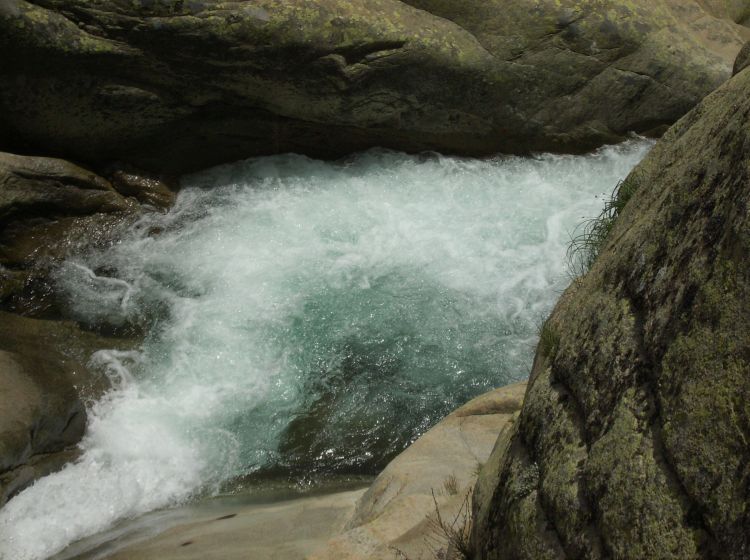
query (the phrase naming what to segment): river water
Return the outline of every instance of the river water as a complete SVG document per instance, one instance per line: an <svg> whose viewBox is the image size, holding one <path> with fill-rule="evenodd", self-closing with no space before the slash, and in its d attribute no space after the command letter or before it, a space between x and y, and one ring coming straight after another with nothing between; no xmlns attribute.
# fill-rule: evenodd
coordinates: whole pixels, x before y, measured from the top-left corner
<svg viewBox="0 0 750 560"><path fill-rule="evenodd" d="M87 325L107 329L141 329L147 334L139 351L121 352L103 349L92 356L92 365L110 376L115 388L91 407L81 460L24 491L0 510L0 557L4 560L42 560L81 538L105 530L119 521L215 492L237 477L270 473L301 481L344 473L373 473L445 414L475 395L528 376L539 326L569 281L564 254L573 229L585 217L596 215L613 188L644 155L651 143L635 140L585 156L514 157L479 160L373 151L331 164L293 155L254 159L217 168L186 178L175 207L167 214L151 214L140 220L114 249L73 258L58 271L59 288L68 298L71 314Z"/></svg>

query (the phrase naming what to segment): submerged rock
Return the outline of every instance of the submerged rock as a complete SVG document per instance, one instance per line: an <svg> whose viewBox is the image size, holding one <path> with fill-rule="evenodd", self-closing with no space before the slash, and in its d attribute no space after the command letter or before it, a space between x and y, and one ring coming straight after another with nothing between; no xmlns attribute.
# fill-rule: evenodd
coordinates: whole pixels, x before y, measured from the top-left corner
<svg viewBox="0 0 750 560"><path fill-rule="evenodd" d="M170 208L174 203L176 199L175 187L170 186L167 181L144 172L130 168L126 166L112 169L110 178L113 186L123 196L133 197L142 204L165 210Z"/></svg>
<svg viewBox="0 0 750 560"><path fill-rule="evenodd" d="M671 129L633 173L641 186L621 213L594 267L565 292L545 327L547 343L539 346L520 420L501 437L474 494L475 524L473 538L479 559L526 559L601 558L624 559L747 559L750 555L750 236L750 71L744 70L720 88Z"/></svg>
<svg viewBox="0 0 750 560"><path fill-rule="evenodd" d="M51 154L96 163L118 160L161 171L182 172L254 155L294 151L328 158L377 145L410 151L430 149L472 155L537 150L580 151L623 138L630 131L658 135L730 75L735 55L750 32L743 24L750 4L745 0L688 2L656 0L586 2L545 0L533 3L503 0L450 2L434 0L263 0L259 2L86 0L5 1L0 4L0 148Z"/></svg>

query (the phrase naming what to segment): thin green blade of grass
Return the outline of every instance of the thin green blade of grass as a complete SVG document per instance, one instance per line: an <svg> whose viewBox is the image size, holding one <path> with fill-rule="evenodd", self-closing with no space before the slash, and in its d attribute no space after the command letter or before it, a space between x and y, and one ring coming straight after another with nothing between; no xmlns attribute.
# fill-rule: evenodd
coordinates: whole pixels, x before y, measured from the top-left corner
<svg viewBox="0 0 750 560"><path fill-rule="evenodd" d="M598 216L584 221L575 229L577 233L573 235L567 250L567 258L569 271L574 278L582 277L590 270L604 246L620 214L639 188L641 183L640 176L636 173L631 173L628 177L618 183Z"/></svg>

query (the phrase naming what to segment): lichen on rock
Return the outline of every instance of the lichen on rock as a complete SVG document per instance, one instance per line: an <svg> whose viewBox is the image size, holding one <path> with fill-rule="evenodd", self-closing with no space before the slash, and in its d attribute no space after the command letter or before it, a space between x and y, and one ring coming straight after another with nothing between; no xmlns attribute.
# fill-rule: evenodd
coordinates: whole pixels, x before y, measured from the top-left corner
<svg viewBox="0 0 750 560"><path fill-rule="evenodd" d="M29 150L99 164L118 159L150 170L180 173L250 156L291 151L331 158L377 145L410 151L430 149L469 155L550 150L581 151L624 138L630 131L658 135L731 74L731 63L750 32L744 25L748 1L718 2L537 0L533 2L413 0L262 0L255 2L132 2L124 0L7 0L0 5L0 48L5 56L0 68L0 150Z"/></svg>
<svg viewBox="0 0 750 560"><path fill-rule="evenodd" d="M549 558L720 558L739 560L750 555L750 512L747 505L750 480L750 246L750 72L745 69L672 127L635 171L641 186L622 211L590 273L576 280L561 298L547 325L560 337L554 353L538 350L523 409L505 448L496 448L495 469L484 469L475 496L475 541L481 558L536 559L530 543L550 543ZM530 530L530 517L521 517L525 496L534 496L536 527Z"/></svg>

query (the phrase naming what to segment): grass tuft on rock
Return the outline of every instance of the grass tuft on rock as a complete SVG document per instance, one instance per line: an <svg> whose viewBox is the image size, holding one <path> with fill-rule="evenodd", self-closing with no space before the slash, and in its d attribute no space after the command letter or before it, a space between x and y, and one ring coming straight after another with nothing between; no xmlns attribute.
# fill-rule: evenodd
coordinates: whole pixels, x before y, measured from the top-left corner
<svg viewBox="0 0 750 560"><path fill-rule="evenodd" d="M471 537L472 522L471 507L472 485L467 492L457 512L452 518L443 516L434 489L432 493L434 511L427 516L429 531L425 537L425 541L431 550L431 558L438 560L469 560L476 557L476 552ZM401 560L416 560L395 545L388 548L393 552L396 559ZM422 560L424 556L420 555L418 560Z"/></svg>
<svg viewBox="0 0 750 560"><path fill-rule="evenodd" d="M471 538L472 519L471 514L471 495L474 488L470 488L465 497L457 513L452 519L442 516L434 491L432 494L435 511L433 515L428 517L428 522L433 533L435 557L447 560L469 560L475 557L475 552ZM447 548L443 548L443 543L447 543Z"/></svg>
<svg viewBox="0 0 750 560"><path fill-rule="evenodd" d="M560 342L560 335L548 321L541 326L539 333L539 342L538 349L548 358L554 358L558 350Z"/></svg>
<svg viewBox="0 0 750 560"><path fill-rule="evenodd" d="M453 473L444 479L443 487L445 494L450 495L454 495L458 494L459 488L457 477Z"/></svg>
<svg viewBox="0 0 750 560"><path fill-rule="evenodd" d="M578 278L584 275L590 270L605 244L621 212L640 186L641 180L639 174L635 172L618 183L598 216L584 221L576 229L567 250L568 268L573 278Z"/></svg>

